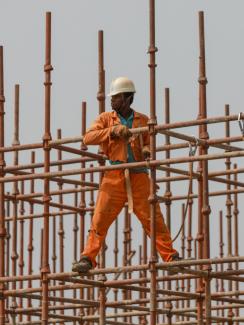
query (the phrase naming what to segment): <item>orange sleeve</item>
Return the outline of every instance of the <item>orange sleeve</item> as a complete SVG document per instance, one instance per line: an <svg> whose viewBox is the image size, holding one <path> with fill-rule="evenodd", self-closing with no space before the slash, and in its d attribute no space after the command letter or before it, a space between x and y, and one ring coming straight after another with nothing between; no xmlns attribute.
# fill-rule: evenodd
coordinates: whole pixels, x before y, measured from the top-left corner
<svg viewBox="0 0 244 325"><path fill-rule="evenodd" d="M105 120L104 115L103 113L98 116L98 117L93 123L89 129L86 132L83 138L83 140L84 144L89 145L99 145L103 143L104 142L108 141L112 128L107 126L106 119Z"/></svg>

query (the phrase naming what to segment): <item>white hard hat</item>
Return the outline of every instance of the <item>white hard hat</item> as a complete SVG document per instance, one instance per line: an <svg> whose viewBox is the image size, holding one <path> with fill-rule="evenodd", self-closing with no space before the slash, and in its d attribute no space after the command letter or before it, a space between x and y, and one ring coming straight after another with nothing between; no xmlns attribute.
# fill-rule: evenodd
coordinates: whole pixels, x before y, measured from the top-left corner
<svg viewBox="0 0 244 325"><path fill-rule="evenodd" d="M110 90L110 94L109 92L108 96L113 96L120 93L124 93L128 92L130 93L134 93L136 92L134 84L131 80L126 77L121 77L114 79L111 83Z"/></svg>

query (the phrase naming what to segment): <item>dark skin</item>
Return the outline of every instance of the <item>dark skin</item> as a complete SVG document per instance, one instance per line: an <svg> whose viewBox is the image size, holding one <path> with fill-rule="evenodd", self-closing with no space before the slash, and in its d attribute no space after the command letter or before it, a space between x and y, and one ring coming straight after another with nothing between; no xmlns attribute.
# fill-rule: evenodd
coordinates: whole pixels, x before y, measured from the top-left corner
<svg viewBox="0 0 244 325"><path fill-rule="evenodd" d="M132 111L131 107L130 106L130 97L128 97L126 98L123 93L121 93L111 97L111 105L112 109L118 113L126 119L131 115Z"/></svg>

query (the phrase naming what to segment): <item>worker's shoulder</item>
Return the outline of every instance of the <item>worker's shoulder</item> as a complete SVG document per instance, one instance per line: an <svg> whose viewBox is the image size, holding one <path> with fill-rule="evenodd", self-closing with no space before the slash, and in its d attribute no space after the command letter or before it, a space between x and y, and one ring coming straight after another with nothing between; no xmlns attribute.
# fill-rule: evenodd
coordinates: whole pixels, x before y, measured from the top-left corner
<svg viewBox="0 0 244 325"><path fill-rule="evenodd" d="M112 113L114 112L103 112L97 116L95 121L100 122L98 121L105 122L106 122L110 120L112 116Z"/></svg>
<svg viewBox="0 0 244 325"><path fill-rule="evenodd" d="M114 115L113 111L109 112L101 112L103 113L99 114L99 118L105 119L110 118Z"/></svg>

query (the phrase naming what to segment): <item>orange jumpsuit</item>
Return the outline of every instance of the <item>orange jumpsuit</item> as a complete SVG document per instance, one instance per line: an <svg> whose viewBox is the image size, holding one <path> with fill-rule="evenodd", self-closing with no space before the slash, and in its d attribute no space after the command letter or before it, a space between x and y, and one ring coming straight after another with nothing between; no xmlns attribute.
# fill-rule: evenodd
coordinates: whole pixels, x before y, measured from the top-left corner
<svg viewBox="0 0 244 325"><path fill-rule="evenodd" d="M110 226L122 209L127 199L124 170L105 171L105 173L99 191L95 209L86 245L81 255L88 256L92 262L93 266L97 266L95 259L101 247ZM103 151L111 161L118 161L127 162L127 144L125 140L112 138L110 135L114 126L121 123L117 113L113 111L100 114L84 136L83 140L86 145L100 145ZM130 180L132 191L134 212L142 224L144 229L148 236L150 236L150 205L148 200L150 188L148 173L134 173L131 169L130 176ZM164 261L170 261L172 256L177 252L173 248L170 233L165 223L158 202L156 208L156 246L159 253ZM149 137L148 133L144 133L141 141L138 136L133 136L130 143L133 154L136 161L143 161L142 148L142 141L144 146L149 146ZM134 111L133 128L147 126L148 117L140 113Z"/></svg>

